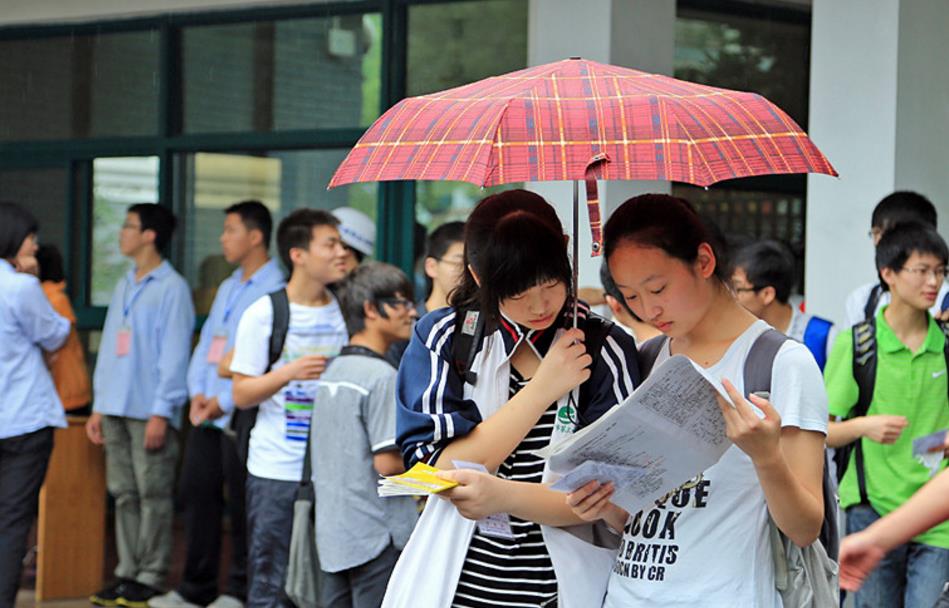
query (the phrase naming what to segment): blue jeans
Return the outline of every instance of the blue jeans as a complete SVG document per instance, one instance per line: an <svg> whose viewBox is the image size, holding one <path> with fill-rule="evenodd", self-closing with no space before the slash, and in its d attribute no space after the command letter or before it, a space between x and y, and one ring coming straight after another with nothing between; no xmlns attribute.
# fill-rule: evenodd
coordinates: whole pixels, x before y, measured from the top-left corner
<svg viewBox="0 0 949 608"><path fill-rule="evenodd" d="M275 480L260 478L248 473L246 485L246 500L248 547L248 575L247 608L292 608L293 604L287 597L284 591L292 530L293 508L299 482Z"/></svg>
<svg viewBox="0 0 949 608"><path fill-rule="evenodd" d="M876 569L870 574L859 591L855 595L855 608L932 608L939 598L944 584L949 578L949 550L913 542L899 546L887 553ZM847 533L852 534L866 528L881 517L870 507L863 504L847 509Z"/></svg>

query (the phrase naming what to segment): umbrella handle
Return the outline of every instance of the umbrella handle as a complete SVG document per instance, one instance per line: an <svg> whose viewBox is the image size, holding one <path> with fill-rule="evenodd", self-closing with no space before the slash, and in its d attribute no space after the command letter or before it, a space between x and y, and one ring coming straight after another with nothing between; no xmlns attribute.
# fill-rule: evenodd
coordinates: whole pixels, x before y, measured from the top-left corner
<svg viewBox="0 0 949 608"><path fill-rule="evenodd" d="M579 281L579 243L578 239L579 231L579 181L574 179L573 186L573 215L572 222L573 228L572 243L573 265L573 312L572 327L576 330L578 321Z"/></svg>

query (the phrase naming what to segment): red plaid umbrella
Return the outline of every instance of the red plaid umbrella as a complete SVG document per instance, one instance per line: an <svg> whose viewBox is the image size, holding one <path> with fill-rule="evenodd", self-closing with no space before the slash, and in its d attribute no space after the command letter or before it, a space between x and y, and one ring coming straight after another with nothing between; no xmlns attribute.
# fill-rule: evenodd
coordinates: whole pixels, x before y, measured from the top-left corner
<svg viewBox="0 0 949 608"><path fill-rule="evenodd" d="M727 90L678 80L670 77L574 58L505 74L441 92L404 99L380 117L359 140L333 176L328 188L355 182L395 180L460 180L484 186L523 181L586 180L595 256L600 243L600 218L595 179L644 180L672 180L704 186L723 180L757 175L806 172L838 174L800 127L778 107L757 94Z"/></svg>

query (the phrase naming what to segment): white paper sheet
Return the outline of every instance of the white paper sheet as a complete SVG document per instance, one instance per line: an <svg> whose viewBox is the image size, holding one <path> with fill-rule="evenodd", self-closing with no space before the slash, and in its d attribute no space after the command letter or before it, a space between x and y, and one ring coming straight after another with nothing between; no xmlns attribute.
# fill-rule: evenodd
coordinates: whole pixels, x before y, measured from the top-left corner
<svg viewBox="0 0 949 608"><path fill-rule="evenodd" d="M717 462L732 444L725 434L725 423L715 396L723 392L686 357L676 355L655 368L645 382L624 402L616 406L596 422L562 441L538 452L548 459L551 470L564 476L553 488L570 492L593 479L613 482L616 488L612 501L632 514L637 512Z"/></svg>

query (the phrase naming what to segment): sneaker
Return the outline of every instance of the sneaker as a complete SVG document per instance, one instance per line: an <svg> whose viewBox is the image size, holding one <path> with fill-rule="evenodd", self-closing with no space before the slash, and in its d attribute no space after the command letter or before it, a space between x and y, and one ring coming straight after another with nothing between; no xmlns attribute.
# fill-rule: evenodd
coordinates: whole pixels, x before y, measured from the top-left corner
<svg viewBox="0 0 949 608"><path fill-rule="evenodd" d="M244 608L244 603L239 599L233 596L224 594L215 599L207 608Z"/></svg>
<svg viewBox="0 0 949 608"><path fill-rule="evenodd" d="M173 590L161 595L153 597L147 601L148 608L200 608L200 606L190 602L179 593Z"/></svg>
<svg viewBox="0 0 949 608"><path fill-rule="evenodd" d="M149 600L161 594L159 590L147 585L134 581L130 581L121 588L120 595L117 601L119 605L128 608L148 608L148 604Z"/></svg>
<svg viewBox="0 0 949 608"><path fill-rule="evenodd" d="M107 607L114 607L119 605L118 601L122 595L126 585L129 581L120 578L117 582L96 592L89 597L89 601L95 605Z"/></svg>

